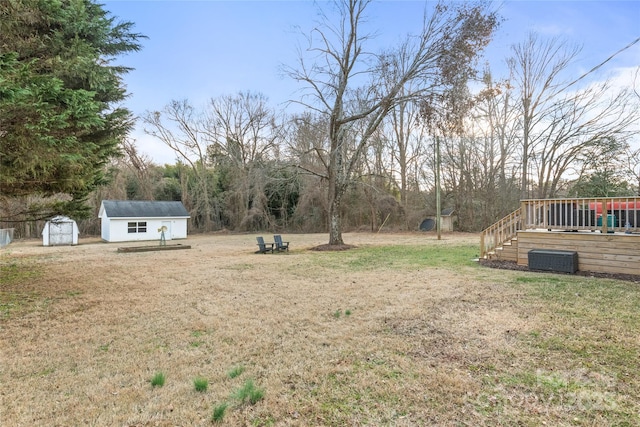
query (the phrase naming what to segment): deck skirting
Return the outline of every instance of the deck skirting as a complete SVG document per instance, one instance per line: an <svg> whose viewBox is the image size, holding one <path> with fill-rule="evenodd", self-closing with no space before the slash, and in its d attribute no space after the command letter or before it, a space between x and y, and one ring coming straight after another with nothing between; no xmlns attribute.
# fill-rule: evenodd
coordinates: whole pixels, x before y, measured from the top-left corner
<svg viewBox="0 0 640 427"><path fill-rule="evenodd" d="M611 233L589 232L572 232L537 230L518 231L517 260L518 265L528 266L528 252L536 249L551 250L574 251L578 253L578 269L582 271L588 271L604 273L618 273L640 275L640 234Z"/></svg>

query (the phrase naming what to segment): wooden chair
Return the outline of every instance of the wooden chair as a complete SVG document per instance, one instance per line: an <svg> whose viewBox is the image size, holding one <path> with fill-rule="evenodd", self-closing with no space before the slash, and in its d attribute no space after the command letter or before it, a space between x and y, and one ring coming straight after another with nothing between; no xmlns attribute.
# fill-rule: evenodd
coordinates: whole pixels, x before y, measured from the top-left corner
<svg viewBox="0 0 640 427"><path fill-rule="evenodd" d="M256 237L258 247L260 248L259 249L256 253L260 253L265 254L263 253L269 252L273 253L274 251L274 243L265 243L263 237L261 236Z"/></svg>
<svg viewBox="0 0 640 427"><path fill-rule="evenodd" d="M275 246L275 250L280 251L288 251L289 249L289 242L283 242L282 239L281 235L274 235Z"/></svg>

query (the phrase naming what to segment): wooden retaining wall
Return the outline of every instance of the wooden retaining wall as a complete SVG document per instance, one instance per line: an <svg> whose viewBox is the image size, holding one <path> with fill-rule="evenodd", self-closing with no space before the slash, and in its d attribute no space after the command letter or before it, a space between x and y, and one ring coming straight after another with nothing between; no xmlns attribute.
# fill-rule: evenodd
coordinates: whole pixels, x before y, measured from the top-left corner
<svg viewBox="0 0 640 427"><path fill-rule="evenodd" d="M519 265L528 265L528 251L534 249L544 249L578 251L578 270L607 273L619 273L640 275L640 234L609 233L591 232L550 232L546 230L533 230L529 231L519 231L517 247L518 254L517 261Z"/></svg>
<svg viewBox="0 0 640 427"><path fill-rule="evenodd" d="M136 252L163 251L172 250L192 249L190 245L175 244L165 245L159 245L154 245L141 246L129 247L121 247L117 249L117 252L129 253Z"/></svg>

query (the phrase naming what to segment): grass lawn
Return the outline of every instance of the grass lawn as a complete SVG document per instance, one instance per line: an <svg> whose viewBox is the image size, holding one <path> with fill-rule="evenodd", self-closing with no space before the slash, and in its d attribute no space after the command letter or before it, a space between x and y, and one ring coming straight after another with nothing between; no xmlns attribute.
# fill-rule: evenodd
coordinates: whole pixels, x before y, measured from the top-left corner
<svg viewBox="0 0 640 427"><path fill-rule="evenodd" d="M15 426L59 425L136 426L238 425L259 426L640 426L640 283L569 275L488 269L477 264L479 236L451 233L438 242L432 234L390 234L348 233L344 240L358 248L342 252L316 252L308 249L326 241L327 235L287 235L292 250L281 254L256 254L255 235L215 235L189 236L190 251L117 253L117 245L91 241L75 247L43 247L34 242L15 242L0 252L0 425Z"/></svg>

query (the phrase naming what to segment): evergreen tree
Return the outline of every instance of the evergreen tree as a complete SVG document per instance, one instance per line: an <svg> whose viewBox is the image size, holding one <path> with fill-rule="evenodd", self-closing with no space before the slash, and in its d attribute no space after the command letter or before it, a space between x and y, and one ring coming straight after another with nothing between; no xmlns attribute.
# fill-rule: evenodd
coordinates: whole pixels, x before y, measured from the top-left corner
<svg viewBox="0 0 640 427"><path fill-rule="evenodd" d="M119 105L127 96L121 77L131 69L113 63L118 55L140 49L139 40L145 36L132 32L133 23L119 22L93 0L2 0L0 6L0 205L4 221L31 220L61 214L83 217L89 213L84 203L89 193L105 181L105 164L119 152L119 145L132 125L131 112ZM20 211L8 209L10 205L23 207ZM27 198L30 202L14 203Z"/></svg>

